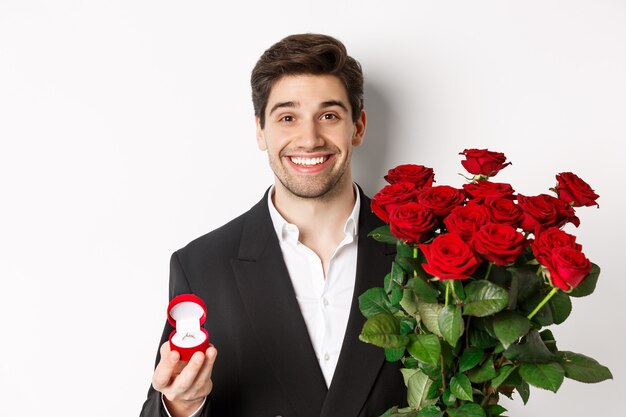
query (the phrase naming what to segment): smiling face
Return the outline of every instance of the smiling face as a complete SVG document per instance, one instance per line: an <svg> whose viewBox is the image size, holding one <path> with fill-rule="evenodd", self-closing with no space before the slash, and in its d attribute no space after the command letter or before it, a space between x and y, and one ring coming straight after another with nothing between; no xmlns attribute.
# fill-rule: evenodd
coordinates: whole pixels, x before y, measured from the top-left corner
<svg viewBox="0 0 626 417"><path fill-rule="evenodd" d="M269 96L265 113L265 126L261 128L259 118L256 119L258 147L267 151L270 164L277 180L275 185L277 192L286 192L302 198L322 198L345 189L350 189L352 181L350 162L352 147L360 145L365 132L366 118L363 111L356 121L352 121L351 110L345 88L339 78L331 75L299 75L283 77L274 83Z"/></svg>

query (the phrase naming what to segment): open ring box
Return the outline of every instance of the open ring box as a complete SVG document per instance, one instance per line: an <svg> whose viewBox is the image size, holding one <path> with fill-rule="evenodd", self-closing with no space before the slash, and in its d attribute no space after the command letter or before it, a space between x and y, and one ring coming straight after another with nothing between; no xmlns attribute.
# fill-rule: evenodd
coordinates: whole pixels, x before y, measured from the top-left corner
<svg viewBox="0 0 626 417"><path fill-rule="evenodd" d="M195 351L206 351L209 345L209 337L208 333L202 326L206 319L206 307L202 299L195 295L191 294L183 294L175 297L171 300L168 306L168 322L177 329L171 333L169 337L170 349L178 351L183 361L189 361Z"/></svg>

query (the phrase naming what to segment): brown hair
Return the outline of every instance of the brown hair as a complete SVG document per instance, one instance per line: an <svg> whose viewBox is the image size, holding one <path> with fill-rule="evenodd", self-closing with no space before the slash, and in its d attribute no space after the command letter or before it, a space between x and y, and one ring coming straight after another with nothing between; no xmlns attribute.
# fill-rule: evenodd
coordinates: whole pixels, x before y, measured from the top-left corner
<svg viewBox="0 0 626 417"><path fill-rule="evenodd" d="M326 74L337 76L344 84L352 110L352 116L353 122L357 120L363 108L363 76L360 64L353 58L348 56L345 46L338 40L330 36L319 34L296 34L284 38L266 50L256 63L251 75L252 98L255 116L259 117L261 129L265 125L265 112L270 91L274 83L283 76L309 74L317 75Z"/></svg>

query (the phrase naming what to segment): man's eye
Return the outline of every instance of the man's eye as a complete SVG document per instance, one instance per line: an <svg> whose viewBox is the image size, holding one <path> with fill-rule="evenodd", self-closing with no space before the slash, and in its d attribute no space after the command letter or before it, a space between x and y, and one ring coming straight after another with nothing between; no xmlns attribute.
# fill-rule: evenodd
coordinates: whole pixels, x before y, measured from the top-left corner
<svg viewBox="0 0 626 417"><path fill-rule="evenodd" d="M292 122L294 120L293 116L289 115L286 115L282 117L281 116L280 121L288 122Z"/></svg>
<svg viewBox="0 0 626 417"><path fill-rule="evenodd" d="M337 116L335 114L329 113L327 113L322 116L324 120L332 120L337 119Z"/></svg>

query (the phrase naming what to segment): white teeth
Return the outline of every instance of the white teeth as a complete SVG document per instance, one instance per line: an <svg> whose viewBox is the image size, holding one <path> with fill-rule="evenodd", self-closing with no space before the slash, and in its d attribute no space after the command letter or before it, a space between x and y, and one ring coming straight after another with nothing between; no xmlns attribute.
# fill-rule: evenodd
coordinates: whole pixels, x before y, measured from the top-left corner
<svg viewBox="0 0 626 417"><path fill-rule="evenodd" d="M309 158L295 157L291 157L291 160L294 164L299 165L311 166L315 165L320 164L326 161L327 157Z"/></svg>

